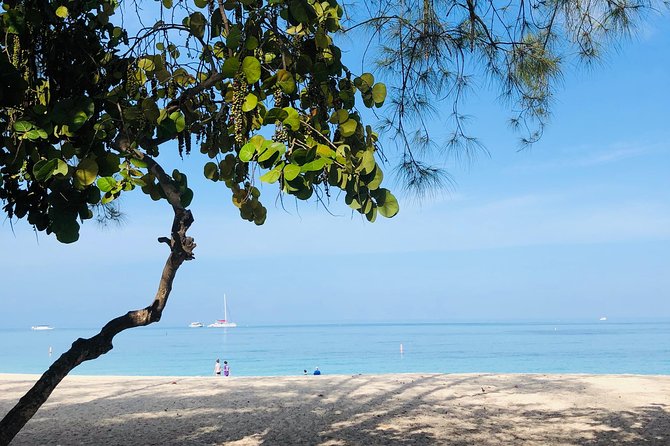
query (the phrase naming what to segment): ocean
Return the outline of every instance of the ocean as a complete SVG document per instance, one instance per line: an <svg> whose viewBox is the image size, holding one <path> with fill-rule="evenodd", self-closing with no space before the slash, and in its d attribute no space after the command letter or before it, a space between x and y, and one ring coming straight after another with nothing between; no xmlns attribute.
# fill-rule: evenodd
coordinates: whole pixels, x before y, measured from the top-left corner
<svg viewBox="0 0 670 446"><path fill-rule="evenodd" d="M228 360L233 376L274 376L301 375L305 369L311 374L316 366L325 374L460 373L479 372L504 373L670 374L670 322L622 323L605 321L592 323L471 323L244 326L228 329L149 326L130 330L117 336L112 351L96 360L79 365L72 373L82 375L160 375L205 376L213 374L215 359ZM97 332L92 329L57 329L46 331L28 330L0 330L0 373L42 373L77 337L89 337Z"/></svg>

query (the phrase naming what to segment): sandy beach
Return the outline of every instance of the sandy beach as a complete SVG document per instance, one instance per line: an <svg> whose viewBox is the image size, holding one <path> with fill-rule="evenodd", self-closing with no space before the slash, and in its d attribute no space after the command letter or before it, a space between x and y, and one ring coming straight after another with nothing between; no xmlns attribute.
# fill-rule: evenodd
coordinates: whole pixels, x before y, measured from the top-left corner
<svg viewBox="0 0 670 446"><path fill-rule="evenodd" d="M610 375L575 375L408 374L388 375L265 377L67 377L11 445L262 445L623 445L670 445L670 376ZM0 415L4 414L33 382L35 375L0 375Z"/></svg>

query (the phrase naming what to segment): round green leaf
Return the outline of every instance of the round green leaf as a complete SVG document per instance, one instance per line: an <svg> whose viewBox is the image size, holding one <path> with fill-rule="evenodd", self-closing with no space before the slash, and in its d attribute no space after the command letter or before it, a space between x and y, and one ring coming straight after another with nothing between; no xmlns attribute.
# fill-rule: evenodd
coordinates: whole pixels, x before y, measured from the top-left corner
<svg viewBox="0 0 670 446"><path fill-rule="evenodd" d="M298 166L294 164L286 164L283 169L284 179L287 181L291 181L293 180L300 174L301 170L300 166Z"/></svg>
<svg viewBox="0 0 670 446"><path fill-rule="evenodd" d="M289 94L294 93L296 89L296 85L293 77L291 73L283 69L277 70L277 84L284 93Z"/></svg>
<svg viewBox="0 0 670 446"><path fill-rule="evenodd" d="M21 120L20 121L16 121L13 125L14 130L20 133L23 133L28 131L32 129L33 128L33 124L27 121Z"/></svg>
<svg viewBox="0 0 670 446"><path fill-rule="evenodd" d="M251 161L255 153L257 148L255 144L251 142L247 142L240 150L239 157L240 161L247 162Z"/></svg>
<svg viewBox="0 0 670 446"><path fill-rule="evenodd" d="M295 131L299 130L300 126L300 117L298 113L294 108L290 107L284 107L283 109L288 115L282 122L286 125L292 130Z"/></svg>
<svg viewBox="0 0 670 446"><path fill-rule="evenodd" d="M188 18L188 25L192 34L197 37L202 38L204 35L206 20L203 14L199 12L196 12L191 14Z"/></svg>
<svg viewBox="0 0 670 446"><path fill-rule="evenodd" d="M56 166L53 171L53 175L59 174L63 175L67 175L68 171L68 165L62 160L57 158L56 162Z"/></svg>
<svg viewBox="0 0 670 446"><path fill-rule="evenodd" d="M378 83L373 86L372 91L372 97L377 107L381 107L385 100L387 93L386 85L382 83Z"/></svg>
<svg viewBox="0 0 670 446"><path fill-rule="evenodd" d="M170 119L175 123L176 130L177 132L181 132L185 129L186 125L184 116L181 112L177 111L175 112L174 112L170 115Z"/></svg>
<svg viewBox="0 0 670 446"><path fill-rule="evenodd" d="M352 119L348 119L348 120L341 124L340 125L340 131L343 137L347 137L352 136L355 132L358 124L356 120Z"/></svg>
<svg viewBox="0 0 670 446"><path fill-rule="evenodd" d="M207 179L214 180L218 179L219 175L219 172L218 167L215 163L211 162L209 162L205 164L204 169L204 175Z"/></svg>
<svg viewBox="0 0 670 446"><path fill-rule="evenodd" d="M252 93L250 93L245 97L245 101L242 105L242 111L247 112L248 112L256 108L258 101L258 99L256 95Z"/></svg>
<svg viewBox="0 0 670 446"><path fill-rule="evenodd" d="M151 59L147 58L142 58L138 60L138 67L146 71L152 71L156 68L154 63Z"/></svg>
<svg viewBox="0 0 670 446"><path fill-rule="evenodd" d="M396 198L391 192L386 189L379 189L379 191L383 191L384 194L383 199L383 205L380 205L380 200L378 200L378 209L380 214L385 217L390 218L396 215L399 211L399 205Z"/></svg>
<svg viewBox="0 0 670 446"><path fill-rule="evenodd" d="M75 176L83 186L88 186L92 184L95 180L97 176L98 172L98 165L93 159L87 158L81 161L78 166L75 172Z"/></svg>
<svg viewBox="0 0 670 446"><path fill-rule="evenodd" d="M361 160L358 168L365 174L371 173L375 168L376 164L372 150L367 150L361 153Z"/></svg>
<svg viewBox="0 0 670 446"><path fill-rule="evenodd" d="M261 66L259 60L252 56L248 56L243 59L242 64L242 71L244 74L248 84L252 84L256 82L260 79L261 73Z"/></svg>
<svg viewBox="0 0 670 446"><path fill-rule="evenodd" d="M59 6L56 10L55 12L56 16L57 16L64 19L68 17L69 13L67 7L63 6Z"/></svg>

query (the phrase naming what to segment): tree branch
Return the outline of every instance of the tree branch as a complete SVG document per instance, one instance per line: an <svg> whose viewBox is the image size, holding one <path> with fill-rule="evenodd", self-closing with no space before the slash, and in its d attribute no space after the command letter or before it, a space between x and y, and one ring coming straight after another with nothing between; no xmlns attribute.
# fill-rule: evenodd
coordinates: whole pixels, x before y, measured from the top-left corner
<svg viewBox="0 0 670 446"><path fill-rule="evenodd" d="M83 362L94 359L110 351L113 347L112 341L117 334L127 329L147 325L159 321L172 289L172 285L177 271L183 262L194 258L193 251L196 246L192 238L187 236L186 232L194 221L191 212L181 205L179 193L171 179L160 165L150 157L134 149L132 155L147 163L150 170L158 180L174 210L174 215L169 243L171 251L165 264L154 300L150 305L142 309L131 311L108 322L98 334L88 339L77 339L68 350L56 360L34 385L4 417L0 422L0 446L6 446L26 424L48 398L54 389L71 370ZM118 148L128 147L127 140L120 139Z"/></svg>

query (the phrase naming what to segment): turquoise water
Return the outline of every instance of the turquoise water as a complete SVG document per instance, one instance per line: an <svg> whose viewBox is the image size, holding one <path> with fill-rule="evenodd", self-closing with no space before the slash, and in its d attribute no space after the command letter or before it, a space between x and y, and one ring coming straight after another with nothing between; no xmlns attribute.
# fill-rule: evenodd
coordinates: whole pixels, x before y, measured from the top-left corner
<svg viewBox="0 0 670 446"><path fill-rule="evenodd" d="M469 372L524 373L597 373L670 374L670 323L623 323L599 322L550 324L537 323L427 324L374 324L287 326L242 326L230 329L144 327L131 330L116 337L114 349L103 357L79 366L72 373L102 375L211 375L215 358L229 361L234 376L298 375L306 368L310 373L316 365L326 374L357 374L422 372L459 373ZM57 329L49 331L26 330L0 330L0 373L40 373L78 337L88 337L96 333L92 329ZM49 358L49 346L54 352ZM400 354L400 343L405 353Z"/></svg>

